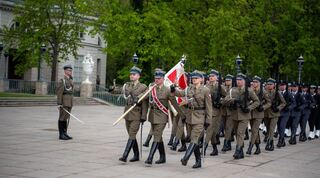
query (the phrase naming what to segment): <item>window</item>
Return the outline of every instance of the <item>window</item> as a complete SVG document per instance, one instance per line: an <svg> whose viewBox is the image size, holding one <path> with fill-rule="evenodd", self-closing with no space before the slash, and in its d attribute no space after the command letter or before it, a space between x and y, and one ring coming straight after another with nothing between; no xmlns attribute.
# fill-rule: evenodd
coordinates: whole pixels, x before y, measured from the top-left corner
<svg viewBox="0 0 320 178"><path fill-rule="evenodd" d="M74 82L82 82L83 78L82 80L82 74L83 68L82 64L84 57L83 55L79 55L75 61L74 62L73 76Z"/></svg>
<svg viewBox="0 0 320 178"><path fill-rule="evenodd" d="M101 46L101 39L102 38L98 37L98 46Z"/></svg>
<svg viewBox="0 0 320 178"><path fill-rule="evenodd" d="M85 32L81 31L79 33L79 38L83 40L85 35Z"/></svg>

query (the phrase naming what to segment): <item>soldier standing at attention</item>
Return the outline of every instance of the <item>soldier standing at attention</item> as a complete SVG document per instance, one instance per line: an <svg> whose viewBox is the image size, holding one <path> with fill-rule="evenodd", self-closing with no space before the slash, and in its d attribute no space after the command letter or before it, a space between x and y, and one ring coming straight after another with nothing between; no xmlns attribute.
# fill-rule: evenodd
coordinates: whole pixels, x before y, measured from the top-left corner
<svg viewBox="0 0 320 178"><path fill-rule="evenodd" d="M213 104L211 105L213 106L212 111L212 117L210 125L208 128L208 132L206 136L205 141L204 154L206 154L206 149L208 146L209 141L212 141L211 142L213 149L212 153L209 155L214 156L218 155L217 143L218 143L219 136L218 134L221 121L221 108L222 104L221 101L226 95L226 91L223 85L222 84L222 80L220 87L218 82L219 72L215 70L211 70L210 74L209 75L209 81L206 85L206 87L210 89L210 96L211 94Z"/></svg>
<svg viewBox="0 0 320 178"><path fill-rule="evenodd" d="M70 65L66 65L63 67L64 71L64 76L63 78L59 80L56 90L57 98L57 102L59 109L59 118L58 123L59 135L59 139L62 140L66 140L73 139L67 133L67 132L70 116L65 110L69 111L70 113L73 105L73 85L72 70L72 66Z"/></svg>
<svg viewBox="0 0 320 178"><path fill-rule="evenodd" d="M222 110L222 120L224 127L224 142L223 147L221 151L225 152L231 150L231 138L233 137L232 133L233 129L233 121L231 117L231 114L230 105L225 105L227 104L223 103ZM225 76L225 84L226 94L229 94L230 90L232 87L232 80L235 77L229 74Z"/></svg>
<svg viewBox="0 0 320 178"><path fill-rule="evenodd" d="M139 130L140 122L142 125L144 121L145 123L146 118L147 108L147 102L143 100L142 102L138 103L137 103L139 99L139 96L147 90L147 86L146 85L139 82L141 71L142 70L135 66L130 69L130 82L128 82L123 86L124 96L126 100L126 103L124 112L129 109L129 108L135 104L137 104L136 107L125 116L125 123L127 132L129 136L123 155L119 160L126 163L128 155L132 147L133 149L134 155L132 159L130 159L130 163L131 162L139 161L139 151L138 144L136 139L136 135Z"/></svg>
<svg viewBox="0 0 320 178"><path fill-rule="evenodd" d="M176 89L174 85L171 86L171 91L175 96L184 97L188 97L188 108L186 112L186 121L187 125L191 128L191 141L186 152L184 156L181 160L182 165L186 165L193 151L197 162L193 165L193 168L201 168L201 155L199 145L199 139L203 131L210 125L212 117L212 103L209 89L203 85L201 83L203 76L199 71L194 71L192 74L192 84L183 91Z"/></svg>
<svg viewBox="0 0 320 178"><path fill-rule="evenodd" d="M275 128L277 124L278 120L278 119L280 116L280 112L286 105L286 101L278 90L278 85L276 90L275 88L275 84L276 82L274 79L270 78L267 81L267 91L268 93L272 104L270 108L265 111L265 124L267 128L267 132L266 137L267 143L265 149L265 150L269 151L273 151L274 149L273 137Z"/></svg>
<svg viewBox="0 0 320 178"><path fill-rule="evenodd" d="M267 92L264 90L261 84L262 80L259 76L254 76L253 79L253 85L252 83L253 90L258 97L260 101L260 103L258 107L251 112L252 118L250 121L251 131L251 140L250 140L248 149L246 153L250 155L251 155L252 150L253 146L254 143L256 146L256 150L254 154L256 154L256 155L261 153L260 146L261 141L260 140L259 130L259 126L262 121L264 117L264 110L268 109L271 105L271 102Z"/></svg>
<svg viewBox="0 0 320 178"><path fill-rule="evenodd" d="M171 95L169 87L164 86L164 80L165 72L159 69L154 72L154 83L156 86L151 90L152 101L149 114L149 121L151 124L152 129L152 133L154 137L153 141L148 158L145 162L145 164L151 165L153 160L154 154L158 148L160 154L160 158L154 163L159 164L166 163L166 158L164 145L162 135L171 113L169 109L169 101L170 101L179 114L184 114L180 110L175 97Z"/></svg>
<svg viewBox="0 0 320 178"><path fill-rule="evenodd" d="M250 89L247 82L246 84L246 75L239 73L236 78L237 86L232 88L231 89L228 95L226 96L225 101L227 104L231 104L233 105L233 109L231 114L232 120L233 118L234 127L236 134L236 139L237 143L236 148L234 155L233 154L234 159L240 159L244 158L243 149L244 145L244 141L245 131L248 125L248 123L251 118L251 114L250 112L258 106L260 102L257 96L251 88Z"/></svg>
<svg viewBox="0 0 320 178"><path fill-rule="evenodd" d="M300 126L301 130L299 138L299 141L305 142L307 140L306 131L306 126L311 113L311 109L314 104L315 104L314 99L310 94L308 90L309 90L309 86L307 84L303 84L302 87L302 94L301 92L302 97L305 102L301 115L300 122Z"/></svg>

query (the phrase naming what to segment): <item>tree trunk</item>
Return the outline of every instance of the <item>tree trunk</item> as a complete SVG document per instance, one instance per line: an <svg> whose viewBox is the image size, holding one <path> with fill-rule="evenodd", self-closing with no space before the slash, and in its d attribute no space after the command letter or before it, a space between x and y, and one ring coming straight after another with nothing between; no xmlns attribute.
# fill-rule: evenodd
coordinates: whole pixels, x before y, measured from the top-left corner
<svg viewBox="0 0 320 178"><path fill-rule="evenodd" d="M51 77L51 81L56 81L57 75L57 74L58 58L59 54L57 50L54 49L53 52L52 58L53 56L52 63Z"/></svg>

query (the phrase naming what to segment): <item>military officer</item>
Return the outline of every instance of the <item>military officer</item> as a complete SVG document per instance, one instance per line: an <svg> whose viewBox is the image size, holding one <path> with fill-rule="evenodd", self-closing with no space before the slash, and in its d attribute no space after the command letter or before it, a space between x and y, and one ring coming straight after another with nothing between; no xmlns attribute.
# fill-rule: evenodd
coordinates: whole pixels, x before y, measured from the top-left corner
<svg viewBox="0 0 320 178"><path fill-rule="evenodd" d="M314 103L313 104L311 108L311 113L308 121L310 130L308 138L309 140L313 140L315 137L315 131L314 133L315 123L316 122L318 115L318 107L319 107L318 103L317 103L319 99L318 100L319 95L317 95L316 90L317 87L315 85L311 85L310 88L310 94L313 98Z"/></svg>
<svg viewBox="0 0 320 178"><path fill-rule="evenodd" d="M160 69L157 69L154 74L154 83L156 86L151 90L152 103L148 103L151 105L148 119L151 124L153 136L154 136L153 142L151 147L150 152L145 164L150 165L152 164L154 155L158 148L160 154L160 158L154 163L161 164L166 162L166 158L164 145L162 135L165 127L171 114L169 108L169 100L179 114L182 114L177 104L175 97L170 94L170 88L164 85L164 80L165 72Z"/></svg>
<svg viewBox="0 0 320 178"><path fill-rule="evenodd" d="M274 150L274 146L273 139L274 131L277 123L280 116L280 112L286 105L286 101L278 90L278 85L276 90L275 87L276 82L274 79L270 78L267 81L267 91L272 103L271 107L265 111L265 123L267 130L266 138L267 142L265 149L265 150L272 151Z"/></svg>
<svg viewBox="0 0 320 178"><path fill-rule="evenodd" d="M318 107L316 120L315 121L315 130L316 128L315 133L315 138L319 138L320 136L320 86L318 86L317 89L317 98L316 102Z"/></svg>
<svg viewBox="0 0 320 178"><path fill-rule="evenodd" d="M188 97L188 107L186 113L186 121L187 125L191 128L191 141L186 152L184 156L181 160L182 165L186 165L192 153L194 152L196 158L196 162L193 166L193 168L201 168L201 155L199 145L199 139L203 130L207 128L210 125L212 117L212 103L210 94L210 90L208 88L201 84L203 76L200 72L196 70L192 74L192 84L183 91L175 88L175 86L171 86L171 91L175 96L184 97Z"/></svg>
<svg viewBox="0 0 320 178"><path fill-rule="evenodd" d="M301 92L304 102L305 100L305 103L302 110L301 114L300 123L301 133L300 131L299 141L305 142L307 139L306 132L306 128L307 122L309 118L311 113L311 109L314 104L315 103L313 98L308 91L309 90L309 86L307 84L303 84L302 87L302 94Z"/></svg>
<svg viewBox="0 0 320 178"><path fill-rule="evenodd" d="M206 149L208 146L209 141L212 141L211 142L213 149L212 153L209 155L214 156L218 155L218 151L217 147L219 136L218 134L220 129L221 119L221 108L222 104L221 100L226 96L226 92L225 88L222 84L222 80L220 87L218 82L219 72L213 69L210 73L209 76L209 80L207 84L206 83L206 87L210 89L210 94L212 98L211 99L213 103L212 104L213 108L212 109L212 117L210 125L207 130L208 130L205 140L204 154L206 154Z"/></svg>
<svg viewBox="0 0 320 178"><path fill-rule="evenodd" d="M252 83L253 90L258 97L260 101L260 103L258 107L251 112L252 118L250 121L251 131L251 140L250 140L248 149L246 153L247 154L251 155L252 149L254 143L256 146L256 150L253 154L259 154L261 153L260 146L261 141L260 140L259 130L259 126L262 121L264 117L264 111L269 108L270 108L271 104L270 98L268 94L263 88L261 84L262 80L259 76L254 76L253 79L253 85Z"/></svg>
<svg viewBox="0 0 320 178"><path fill-rule="evenodd" d="M250 121L251 116L250 112L258 106L260 102L257 96L251 88L249 88L248 84L246 81L246 75L239 73L236 78L237 86L230 89L229 93L225 98L225 103L228 104L233 105L232 110L231 116L233 120L237 143L236 148L234 155L233 154L234 159L240 159L244 158L243 149L244 145L244 141L245 131L248 125L249 119Z"/></svg>
<svg viewBox="0 0 320 178"><path fill-rule="evenodd" d="M130 69L130 82L127 82L123 87L123 93L126 100L126 102L124 112L129 109L129 108L135 104L137 104L137 106L125 116L125 123L127 132L129 136L124 152L122 157L119 158L120 161L125 162L127 161L127 158L132 147L134 155L132 159L130 159L130 163L131 162L139 161L139 153L138 144L136 139L136 135L139 130L140 122L142 125L144 121L145 123L146 118L147 108L147 102L144 100L138 104L139 96L147 90L147 86L146 85L139 82L140 77L141 73L141 69L135 66Z"/></svg>
<svg viewBox="0 0 320 178"><path fill-rule="evenodd" d="M230 105L226 105L222 100L222 120L224 128L224 141L223 148L220 150L224 152L229 151L232 149L231 146L231 141L233 126L233 121L231 117L231 114ZM229 93L231 88L232 88L232 81L234 77L233 75L227 74L225 77L225 86L226 94L228 94Z"/></svg>
<svg viewBox="0 0 320 178"><path fill-rule="evenodd" d="M59 135L59 139L62 140L66 140L73 139L67 133L68 125L70 117L70 115L65 111L71 112L71 111L73 104L73 85L72 70L72 66L68 64L63 67L64 71L64 75L62 79L59 80L56 90L57 98L57 102L59 109L59 118L58 123Z"/></svg>
<svg viewBox="0 0 320 178"><path fill-rule="evenodd" d="M295 101L291 93L288 89L285 81L280 81L279 85L280 85L279 87L281 95L282 95L286 102L286 105L282 111L281 109L280 115L277 126L279 135L278 143L277 144L277 148L280 148L285 146L285 128L289 119L290 115L291 112L296 105Z"/></svg>

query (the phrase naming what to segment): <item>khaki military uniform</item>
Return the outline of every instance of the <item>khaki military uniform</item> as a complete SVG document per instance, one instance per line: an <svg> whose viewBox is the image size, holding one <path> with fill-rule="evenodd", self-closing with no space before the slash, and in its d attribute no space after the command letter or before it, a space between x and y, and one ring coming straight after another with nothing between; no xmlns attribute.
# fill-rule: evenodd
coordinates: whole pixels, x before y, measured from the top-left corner
<svg viewBox="0 0 320 178"><path fill-rule="evenodd" d="M244 145L244 139L245 131L248 125L248 123L251 118L251 113L245 113L240 109L240 105L236 104L231 113L231 117L232 117L236 134L237 141L237 145L241 147ZM233 87L228 94L225 99L226 104L233 104L236 98L237 99L243 104L245 95L245 87L241 88L237 87ZM258 106L260 102L257 96L251 88L248 88L248 99L247 104L248 108L250 111L254 109Z"/></svg>
<svg viewBox="0 0 320 178"><path fill-rule="evenodd" d="M250 121L251 131L251 143L253 144L258 143L256 144L260 144L259 127L264 117L264 111L270 108L271 104L271 101L267 91L264 90L263 92L262 101L260 101L263 108L263 111L258 111L258 107L251 112L252 118ZM259 97L260 89L256 89L258 90L254 90L255 94Z"/></svg>
<svg viewBox="0 0 320 178"><path fill-rule="evenodd" d="M59 80L56 90L57 98L57 104L60 105L70 113L73 105L73 89L74 87L72 78L70 78L66 76L64 76L64 78ZM59 121L66 121L70 119L70 115L61 108L59 108Z"/></svg>
<svg viewBox="0 0 320 178"><path fill-rule="evenodd" d="M212 103L210 94L210 90L206 87L202 85L198 88L197 89L194 85L190 85L187 89L182 91L180 90L176 90L174 94L177 96L181 97L185 97L185 95L188 99L188 108L186 111L186 121L187 125L191 128L191 143L198 144L199 140L201 134L204 129L204 123L206 122L211 123L212 117Z"/></svg>
<svg viewBox="0 0 320 178"><path fill-rule="evenodd" d="M265 119L264 119L266 127L267 127L267 137L269 140L273 140L273 136L276 125L278 121L279 116L280 118L280 113L282 109L286 106L286 102L281 93L279 91L278 93L280 105L276 107L279 109L279 112L274 112L271 107L265 111ZM274 103L276 91L272 90L274 91L268 91L268 94L272 104L273 101Z"/></svg>
<svg viewBox="0 0 320 178"><path fill-rule="evenodd" d="M147 109L147 105L148 103L144 100L141 102L132 110L125 116L126 125L126 129L129 136L129 139L135 140L136 139L136 135L139 130L140 123L140 119L146 120ZM129 108L135 104L134 101L135 98L140 98L138 97L147 90L147 86L138 81L135 83L131 82L127 82L124 87L124 93L127 99L125 105L124 112L126 112Z"/></svg>
<svg viewBox="0 0 320 178"><path fill-rule="evenodd" d="M224 136L225 140L231 140L233 127L233 120L231 119L231 115L232 111L229 104L224 103L223 99L222 102L223 105L221 109L222 116L222 120L224 127ZM230 91L231 87L225 87L225 88L227 95Z"/></svg>
<svg viewBox="0 0 320 178"><path fill-rule="evenodd" d="M155 102L153 102L149 104L151 105L149 115L149 122L151 123L152 131L154 138L154 142L163 142L162 137L163 131L169 118L167 114L166 114L161 110L158 107ZM175 97L171 95L170 90L169 88L163 85L161 88L157 86L155 87L158 100L161 102L164 107L168 109L169 107L169 101L180 114L179 109L179 108L177 103Z"/></svg>
<svg viewBox="0 0 320 178"><path fill-rule="evenodd" d="M218 134L221 122L221 108L219 108L215 107L212 103L212 116L211 123L210 123L207 121L210 125L209 126L207 130L207 134L205 140L206 143L209 143L210 139L212 144L217 144L217 142L216 135ZM210 92L211 96L215 98L215 95L217 95L218 89L218 82L214 83L210 83L205 86L210 89ZM221 86L221 93L220 93L222 98L226 96L226 90L224 86L222 84ZM221 100L222 102L222 99Z"/></svg>

